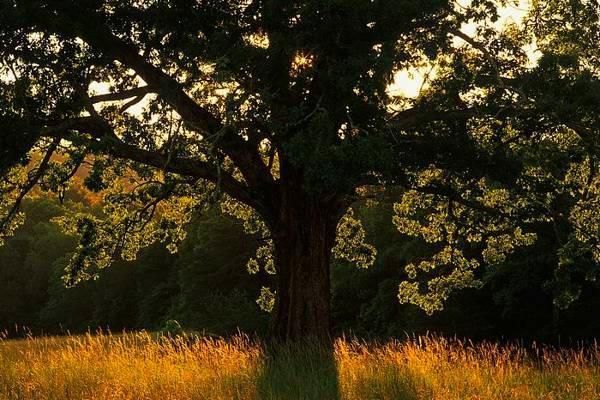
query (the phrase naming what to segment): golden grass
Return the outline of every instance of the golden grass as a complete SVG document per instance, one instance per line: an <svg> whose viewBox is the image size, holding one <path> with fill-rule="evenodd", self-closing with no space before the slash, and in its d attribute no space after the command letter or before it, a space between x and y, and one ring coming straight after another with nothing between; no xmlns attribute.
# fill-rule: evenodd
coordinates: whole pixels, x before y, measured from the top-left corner
<svg viewBox="0 0 600 400"><path fill-rule="evenodd" d="M572 350L524 349L517 346L501 346L489 343L476 345L460 341L426 337L380 344L341 339L336 341L333 352L315 343L268 347L242 336L226 339L187 339L159 340L148 333L131 333L122 335L101 334L62 338L39 338L0 341L0 400L8 399L133 399L137 400L202 399L357 399L455 400L476 399L595 400L600 398L600 349L593 346L579 351Z"/></svg>

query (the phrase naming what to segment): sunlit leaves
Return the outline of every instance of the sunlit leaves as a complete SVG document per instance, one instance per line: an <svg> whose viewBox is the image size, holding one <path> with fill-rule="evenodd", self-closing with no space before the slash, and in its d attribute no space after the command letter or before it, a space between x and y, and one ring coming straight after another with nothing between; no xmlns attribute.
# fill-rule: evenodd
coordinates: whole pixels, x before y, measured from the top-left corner
<svg viewBox="0 0 600 400"><path fill-rule="evenodd" d="M339 222L337 228L335 245L332 250L333 255L337 258L346 260L359 268L370 268L374 263L376 258L377 252L376 248L366 242L366 232L360 220L354 216L353 210L349 209Z"/></svg>
<svg viewBox="0 0 600 400"><path fill-rule="evenodd" d="M518 216L521 212L516 207L521 203L505 188L492 186L485 180L466 182L436 169L427 169L418 174L415 180L417 187L404 193L400 202L395 204L393 222L401 233L421 239L431 245L432 254L429 258L407 265L405 269L410 280L421 280L421 275L427 276L424 288L417 282L401 282L399 298L401 302L408 302L418 305L429 313L439 310L443 307L443 303L455 289L480 286L481 282L477 279L474 271L482 264L488 265L501 263L519 247L531 245L537 236L532 232L523 233Z"/></svg>
<svg viewBox="0 0 600 400"><path fill-rule="evenodd" d="M263 311L270 312L272 311L275 305L275 297L276 293L271 290L270 288L266 287L262 287L261 290L260 295L256 302Z"/></svg>
<svg viewBox="0 0 600 400"><path fill-rule="evenodd" d="M254 256L249 259L246 265L247 271L251 274L256 274L262 271L269 275L275 275L277 271L275 265L275 252L274 243L269 228L257 213L251 208L226 196L221 203L221 211L242 221L245 232L258 238L258 246ZM263 286L256 302L263 311L271 312L275 301L275 295L271 288Z"/></svg>
<svg viewBox="0 0 600 400"><path fill-rule="evenodd" d="M140 250L156 242L162 242L171 253L177 252L177 247L186 237L186 226L203 207L208 196L207 192L198 192L198 188L188 182L169 179L165 181L149 181L138 185L127 191L118 182L104 195L102 216L98 217L87 214L69 214L56 219L66 232L74 235L79 238L79 244L66 270L65 280L70 286L84 279L96 278L100 270L109 266L115 259L134 260Z"/></svg>
<svg viewBox="0 0 600 400"><path fill-rule="evenodd" d="M257 248L255 257L251 258L247 263L247 269L250 274L257 274L260 270L264 270L268 274L273 275L276 273L274 257L273 256L274 254L273 241L269 239L265 243Z"/></svg>
<svg viewBox="0 0 600 400"><path fill-rule="evenodd" d="M15 231L25 221L25 216L22 212L18 211L14 213L13 207L19 193L20 186L26 181L27 177L26 169L23 167L17 167L9 170L4 179L0 181L0 246L4 244L5 239L13 235Z"/></svg>

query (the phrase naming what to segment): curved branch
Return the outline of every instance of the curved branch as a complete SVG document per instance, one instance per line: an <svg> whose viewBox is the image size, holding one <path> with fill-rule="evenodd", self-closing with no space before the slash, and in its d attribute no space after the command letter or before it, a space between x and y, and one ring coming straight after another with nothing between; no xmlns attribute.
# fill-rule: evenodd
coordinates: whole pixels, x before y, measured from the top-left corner
<svg viewBox="0 0 600 400"><path fill-rule="evenodd" d="M53 12L38 8L19 5L23 9L21 14L27 16L33 24L41 28L58 34L82 39L92 47L103 52L107 56L117 60L133 70L165 101L174 109L191 128L208 136L218 138L214 145L230 157L242 173L247 182L253 186L261 186L261 190L266 189L264 185L272 183L273 179L256 148L235 132L224 127L219 119L189 96L178 81L150 62L140 53L138 48L115 35L107 26L102 16L94 12L78 10L76 16L71 8L55 3Z"/></svg>
<svg viewBox="0 0 600 400"><path fill-rule="evenodd" d="M229 174L218 170L212 164L195 159L171 157L156 151L145 150L123 142L115 135L112 129L106 122L95 117L81 117L61 122L53 126L46 126L40 130L42 136L72 140L72 132L76 131L82 134L91 134L95 145L99 145L107 154L164 170L168 172L190 177L204 179L214 183L219 183L223 191L235 199L262 210L262 205L251 195L247 188ZM81 135L75 139L82 140Z"/></svg>
<svg viewBox="0 0 600 400"><path fill-rule="evenodd" d="M508 84L511 79L503 76L500 69L500 65L493 55L485 46L458 29L450 30L450 33L459 38L470 45L470 46L479 51L492 67L494 71L496 81L501 88L506 91L512 90L522 97L521 101L526 101L527 97L520 88L515 87Z"/></svg>
<svg viewBox="0 0 600 400"><path fill-rule="evenodd" d="M96 103L116 101L121 101L133 98L143 97L148 94L154 92L153 88L150 86L144 86L113 93L109 93L91 96L90 97L91 102L95 104Z"/></svg>
<svg viewBox="0 0 600 400"><path fill-rule="evenodd" d="M11 222L11 221L18 212L22 202L27 194L34 188L44 174L56 149L60 143L61 139L57 137L52 142L48 148L43 158L38 166L29 177L28 181L21 189L13 205L4 218L0 222L0 232L4 230Z"/></svg>
<svg viewBox="0 0 600 400"><path fill-rule="evenodd" d="M421 125L437 121L456 121L465 120L475 116L478 114L476 108L470 108L442 111L423 110L416 108L412 108L396 113L389 121L391 127L398 129L408 129L415 128Z"/></svg>

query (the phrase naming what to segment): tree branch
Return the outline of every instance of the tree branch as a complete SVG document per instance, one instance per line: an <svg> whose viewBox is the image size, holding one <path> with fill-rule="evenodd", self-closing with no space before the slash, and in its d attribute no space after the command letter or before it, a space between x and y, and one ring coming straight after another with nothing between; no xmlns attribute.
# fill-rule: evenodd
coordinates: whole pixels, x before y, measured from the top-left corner
<svg viewBox="0 0 600 400"><path fill-rule="evenodd" d="M91 96L90 97L91 102L95 104L96 103L115 101L119 101L126 100L132 98L143 97L148 94L154 92L153 88L150 86L144 86L113 93L109 93Z"/></svg>
<svg viewBox="0 0 600 400"><path fill-rule="evenodd" d="M474 108L469 108L444 111L423 110L416 108L412 108L399 112L393 115L389 122L391 127L398 129L408 129L415 128L421 125L437 121L458 121L467 119L477 115L477 110Z"/></svg>
<svg viewBox="0 0 600 400"><path fill-rule="evenodd" d="M214 145L232 159L250 185L260 187L263 192L273 180L271 175L256 149L235 132L224 127L219 119L208 110L200 105L187 94L179 82L161 69L147 61L144 56L139 53L138 48L113 34L106 25L102 16L96 13L77 10L76 16L71 5L63 6L57 3L55 13L50 13L45 10L33 7L24 9L23 14L33 18L34 24L46 30L71 37L79 37L91 46L101 51L106 55L133 69L154 91L174 109L191 128L210 137L219 137Z"/></svg>
<svg viewBox="0 0 600 400"><path fill-rule="evenodd" d="M492 67L494 71L495 77L498 84L502 89L506 91L510 91L511 89L522 97L522 101L526 101L527 97L520 88L508 85L507 83L510 79L503 77L498 62L485 46L458 29L453 29L450 33L461 39L470 45L470 46L479 51Z"/></svg>
<svg viewBox="0 0 600 400"><path fill-rule="evenodd" d="M54 139L46 151L45 155L36 169L30 172L30 175L26 184L21 188L13 205L4 218L0 222L0 232L7 228L16 214L18 213L22 202L27 194L33 189L45 172L50 162L52 156L56 150L60 142L61 138L54 138Z"/></svg>
<svg viewBox="0 0 600 400"><path fill-rule="evenodd" d="M261 209L262 205L250 194L247 188L229 174L222 171L218 172L216 167L208 163L195 159L171 157L155 151L145 150L123 142L115 135L112 129L106 122L95 117L81 117L61 122L53 126L46 126L40 130L42 136L69 140L74 139L69 135L74 131L84 134L90 134L94 139L93 143L101 148L106 153L116 157L129 160L177 174L190 177L203 179L215 183L220 183L222 190L233 198L251 206ZM82 140L80 134L77 139Z"/></svg>

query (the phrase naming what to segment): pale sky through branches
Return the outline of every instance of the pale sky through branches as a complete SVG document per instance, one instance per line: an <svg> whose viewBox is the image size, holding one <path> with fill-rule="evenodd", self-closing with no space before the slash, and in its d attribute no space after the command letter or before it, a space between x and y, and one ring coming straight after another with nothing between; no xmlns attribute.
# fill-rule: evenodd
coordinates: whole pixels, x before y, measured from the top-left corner
<svg viewBox="0 0 600 400"><path fill-rule="evenodd" d="M394 84L390 85L388 93L394 96L413 98L418 97L420 91L426 87L425 79L434 77L435 69L431 65L419 68L399 71L395 74ZM530 0L512 0L506 6L499 9L500 18L495 25L499 27L512 23L520 24L523 19L529 10ZM466 34L470 36L474 36L476 28L475 24L463 26L461 30ZM527 50L533 64L537 58L535 52L535 46L532 44ZM460 0L456 2L458 7L465 7L470 1ZM456 45L465 45L459 38L455 40Z"/></svg>
<svg viewBox="0 0 600 400"><path fill-rule="evenodd" d="M422 67L399 71L395 74L394 83L389 87L388 92L390 95L408 98L414 98L418 97L420 91L427 86L426 79L435 77L435 67L431 66L424 66ZM512 23L519 24L526 15L530 5L530 0L512 0L505 6L499 9L500 19L494 24L500 27ZM110 84L105 82L93 82L89 89L95 94L110 93ZM134 115L141 113L149 101L145 100L131 107L128 112ZM464 25L461 30L470 36L474 36L476 25ZM533 64L536 60L535 45L533 44L527 49ZM456 0L457 7L465 7L470 1L467 0ZM460 39L456 39L456 45L460 46L465 45Z"/></svg>

